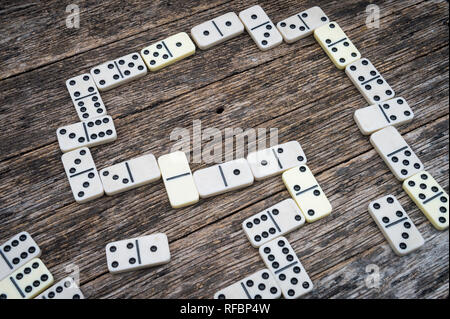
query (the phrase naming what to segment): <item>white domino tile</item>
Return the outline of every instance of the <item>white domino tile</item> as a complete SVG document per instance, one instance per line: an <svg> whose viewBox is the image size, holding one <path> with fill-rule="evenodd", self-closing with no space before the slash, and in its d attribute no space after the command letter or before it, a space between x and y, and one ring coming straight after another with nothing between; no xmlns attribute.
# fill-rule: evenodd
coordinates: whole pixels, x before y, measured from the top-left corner
<svg viewBox="0 0 450 319"><path fill-rule="evenodd" d="M205 50L224 42L241 34L244 32L244 26L235 12L230 12L203 23L196 26L191 29L191 35L193 39L197 45L200 49Z"/></svg>
<svg viewBox="0 0 450 319"><path fill-rule="evenodd" d="M106 91L141 77L147 74L147 70L139 53L132 53L107 62L92 68L90 72L98 89L101 91Z"/></svg>
<svg viewBox="0 0 450 319"><path fill-rule="evenodd" d="M354 119L362 134L369 135L388 126L398 126L412 121L414 117L414 113L404 98L399 97L380 103L368 106L364 108L356 110L354 114Z"/></svg>
<svg viewBox="0 0 450 319"><path fill-rule="evenodd" d="M247 31L254 41L258 47L260 49L264 51L268 50L277 46L283 42L283 38L277 29L263 9L258 5L256 5L240 12L239 16L245 27Z"/></svg>
<svg viewBox="0 0 450 319"><path fill-rule="evenodd" d="M316 40L337 68L342 70L349 64L360 59L361 58L361 54L344 32L336 22L330 22L314 30L314 36Z"/></svg>
<svg viewBox="0 0 450 319"><path fill-rule="evenodd" d="M73 300L81 299L85 299L84 295L72 277L67 277L55 284L44 292L39 295L34 299L43 299L66 300L75 299Z"/></svg>
<svg viewBox="0 0 450 319"><path fill-rule="evenodd" d="M372 134L370 138L371 143L388 166L394 175L398 180L402 181L418 173L424 169L423 164L395 127L389 126Z"/></svg>
<svg viewBox="0 0 450 319"><path fill-rule="evenodd" d="M281 291L271 272L267 269L262 269L247 277L219 291L214 295L214 299L277 299L281 297Z"/></svg>
<svg viewBox="0 0 450 319"><path fill-rule="evenodd" d="M0 282L0 299L31 299L38 295L52 285L54 279L50 272L39 258L36 258L31 260L1 281Z"/></svg>
<svg viewBox="0 0 450 319"><path fill-rule="evenodd" d="M191 205L197 203L199 200L199 194L194 181L186 155L182 152L179 151L164 155L158 158L158 162L163 180L170 203L173 208L179 208Z"/></svg>
<svg viewBox="0 0 450 319"><path fill-rule="evenodd" d="M84 122L80 122L58 128L56 133L59 145L62 152L67 152L83 147L92 147L112 142L117 139L117 133L112 118L109 116L103 116Z"/></svg>
<svg viewBox="0 0 450 319"><path fill-rule="evenodd" d="M224 163L216 165L203 169L198 170L192 174L198 191L201 198L205 198L235 190L252 185L254 181L254 177L246 159L238 159Z"/></svg>
<svg viewBox="0 0 450 319"><path fill-rule="evenodd" d="M153 154L147 154L100 170L100 176L106 195L112 195L145 185L160 179L161 175L156 159Z"/></svg>
<svg viewBox="0 0 450 319"><path fill-rule="evenodd" d="M264 179L270 177L280 174L286 170L306 163L307 159L301 145L296 141L289 142L258 151L249 153L247 159L254 175L255 179L259 181Z"/></svg>
<svg viewBox="0 0 450 319"><path fill-rule="evenodd" d="M396 198L392 195L388 195L369 203L369 212L396 254L402 256L408 254L424 245L424 239Z"/></svg>
<svg viewBox="0 0 450 319"><path fill-rule="evenodd" d="M365 57L346 66L345 71L352 82L366 99L368 103L373 104L379 103L394 98L395 92L369 60Z"/></svg>
<svg viewBox="0 0 450 319"><path fill-rule="evenodd" d="M151 267L168 263L171 257L167 235L160 233L154 233L156 234L109 243L106 247L106 253L108 269L112 273L118 273L140 269Z"/></svg>
<svg viewBox="0 0 450 319"><path fill-rule="evenodd" d="M66 174L67 175L72 192L75 199L78 203L82 203L99 198L104 195L104 190L92 156L88 148L82 148L63 154L62 156L62 160Z"/></svg>
<svg viewBox="0 0 450 319"><path fill-rule="evenodd" d="M285 185L290 194L300 208L307 222L313 222L329 215L332 211L332 207L325 194L309 168L305 165L300 165L302 166L292 168L283 173L282 178Z"/></svg>
<svg viewBox="0 0 450 319"><path fill-rule="evenodd" d="M284 39L288 43L293 43L303 38L312 34L315 29L329 22L328 18L321 8L317 6L308 9L279 22L277 25L277 27Z"/></svg>
<svg viewBox="0 0 450 319"><path fill-rule="evenodd" d="M86 73L72 78L66 81L66 86L68 90L80 120L82 121L86 121L97 117L106 115L106 109L98 90L90 74Z"/></svg>
<svg viewBox="0 0 450 319"><path fill-rule="evenodd" d="M174 63L195 54L196 48L194 44L187 33L181 32L149 46L141 50L141 55L149 70L153 72L157 71Z"/></svg>
<svg viewBox="0 0 450 319"><path fill-rule="evenodd" d="M305 219L296 203L291 199L286 199L246 219L242 224L243 229L246 235L253 247L258 247L279 236L281 236L301 227L305 223Z"/></svg>
<svg viewBox="0 0 450 319"><path fill-rule="evenodd" d="M41 251L39 247L31 236L28 232L21 232L8 240L0 246L0 281L6 277L10 274L29 261L34 258L40 257Z"/></svg>
<svg viewBox="0 0 450 319"><path fill-rule="evenodd" d="M313 288L313 284L306 271L289 243L285 237L279 237L262 246L259 248L259 252L264 262L274 276L282 292L284 298L289 299L293 299L298 298L310 292Z"/></svg>
<svg viewBox="0 0 450 319"><path fill-rule="evenodd" d="M449 196L445 191L432 176L431 174L425 171L423 171L410 177L403 182L403 189L415 203L436 229L441 230L446 230L449 226Z"/></svg>

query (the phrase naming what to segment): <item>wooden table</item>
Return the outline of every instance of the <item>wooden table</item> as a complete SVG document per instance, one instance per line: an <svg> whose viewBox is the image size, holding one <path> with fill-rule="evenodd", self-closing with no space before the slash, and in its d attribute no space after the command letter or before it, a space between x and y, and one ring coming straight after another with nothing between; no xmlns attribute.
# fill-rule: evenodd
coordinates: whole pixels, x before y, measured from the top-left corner
<svg viewBox="0 0 450 319"><path fill-rule="evenodd" d="M365 23L367 1L226 1L222 0L180 1L80 1L80 29L68 29L65 24L65 2L53 0L40 4L28 0L0 6L0 148L0 243L22 230L30 231L43 251L42 258L57 280L67 275L65 266L73 264L79 267L82 289L89 298L211 298L216 291L264 267L256 249L251 247L240 225L244 219L290 196L278 175L243 190L201 201L197 205L177 210L171 209L163 184L159 182L111 197L106 197L81 205L74 202L63 168L55 132L57 127L77 122L78 118L65 87L65 80L108 60L139 50L152 43L229 11L237 12L259 2L275 23L313 5L320 5L330 18L338 22L365 57L369 58L400 96L405 97L415 112L415 120L399 129L429 170L448 193L449 112L448 1L377 1L381 11L380 29L368 29ZM284 44L266 52L259 51L246 33L239 37L157 72L102 94L108 113L115 119L118 141L91 149L98 169L149 152L157 156L168 153L174 144L169 135L177 126L192 131L193 120L200 120L203 128L264 128L277 128L280 143L298 139L306 152L309 165L334 206L333 215L286 235L315 284L315 290L305 298L446 298L449 290L449 233L435 230L404 192L399 183L353 122L353 111L368 104L342 71L337 70L311 36L291 45ZM108 274L104 249L107 242L163 231L169 236L172 257L171 263L156 268L116 275ZM368 202L388 193L396 195L427 241L423 249L404 257L395 255L367 211ZM368 265L377 265L380 277L379 287L366 287ZM209 165L203 163L190 165L193 171Z"/></svg>

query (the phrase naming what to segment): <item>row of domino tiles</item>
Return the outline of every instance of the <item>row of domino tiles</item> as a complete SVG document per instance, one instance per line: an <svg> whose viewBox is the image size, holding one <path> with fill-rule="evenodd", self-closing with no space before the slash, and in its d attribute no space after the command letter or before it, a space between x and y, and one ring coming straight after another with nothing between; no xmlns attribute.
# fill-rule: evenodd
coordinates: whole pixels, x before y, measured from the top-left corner
<svg viewBox="0 0 450 319"><path fill-rule="evenodd" d="M85 299L84 295L73 278L69 276L54 284L54 278L51 273L39 257L43 253L32 237L28 232L21 232L11 238L0 246L0 299Z"/></svg>
<svg viewBox="0 0 450 319"><path fill-rule="evenodd" d="M370 136L370 142L394 175L402 184L404 190L437 230L446 230L449 225L449 198L447 193L428 172L424 170L424 165L395 127L412 121L414 113L404 98L395 96L395 92L369 60L365 58L359 58L345 66L345 72L352 82L370 105L354 112L354 119L362 134ZM396 254L402 256L414 251L424 245L425 241L397 199L392 195L388 195L369 203L369 212ZM334 48L334 44L326 40L320 44L325 48L325 43L329 43L327 54L331 56L340 50L334 52L329 48Z"/></svg>
<svg viewBox="0 0 450 319"><path fill-rule="evenodd" d="M82 74L66 81L66 85L81 121L88 121L107 114L106 108L98 91L106 91L146 75L148 70L155 72L176 62L195 54L197 48L187 33L181 32L151 45L141 50L107 62L92 68L89 73ZM292 43L313 33L316 28L325 25L329 19L319 7L314 7L279 22L276 27L261 7L256 5L239 13L239 17L234 12L230 12L191 28L191 36L200 49L205 50L231 39L243 33L245 28L261 50L268 50L282 43L283 39L288 43ZM78 147L89 146L89 140L86 136L83 141ZM70 150L60 141L61 148L63 152ZM101 139L97 137L93 142L97 143Z"/></svg>

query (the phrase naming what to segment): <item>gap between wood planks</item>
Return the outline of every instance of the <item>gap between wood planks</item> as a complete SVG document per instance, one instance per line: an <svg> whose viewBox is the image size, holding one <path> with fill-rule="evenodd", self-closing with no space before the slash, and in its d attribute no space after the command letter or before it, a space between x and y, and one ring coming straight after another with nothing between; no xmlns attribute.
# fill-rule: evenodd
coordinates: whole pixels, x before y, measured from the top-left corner
<svg viewBox="0 0 450 319"><path fill-rule="evenodd" d="M270 64L279 59L281 59L293 53L289 52L285 54L281 54L278 56L251 67L244 69L239 72L234 72L221 78L216 79L207 84L186 91L186 92L152 103L141 109L117 116L118 119L123 119L131 115L139 114L148 110L149 109L154 108L162 104L166 104L178 98L181 98L195 91L203 89L207 87L241 74L244 74L261 66L261 67ZM19 153L10 156L0 160L0 163L7 161L26 154L31 153L39 149L53 144L55 142L49 142ZM345 32L350 32L363 26L365 24L357 24ZM422 1L418 3L401 8L404 10L422 3L426 1ZM115 43L134 36L139 33L137 33L111 43ZM305 49L313 47L318 44L315 42L304 47ZM405 61L406 63L427 55L432 52L423 55L417 56L413 60ZM50 63L48 65L71 58L67 57ZM205 10L199 12L207 11L219 7L221 5ZM393 68L389 66L385 68L385 72L390 70ZM88 51L99 48L110 44L105 44L101 46L91 49ZM19 75L32 71L27 69L27 71L16 75ZM435 50L436 51L441 50L445 45ZM353 86L347 84L346 88ZM162 26L169 24L169 22L161 25ZM391 14L383 18L385 18L395 14ZM232 2L230 0L226 3ZM85 53L83 51L79 54ZM290 113L288 111L284 114ZM46 66L44 65L38 68ZM181 19L177 19L176 21Z"/></svg>

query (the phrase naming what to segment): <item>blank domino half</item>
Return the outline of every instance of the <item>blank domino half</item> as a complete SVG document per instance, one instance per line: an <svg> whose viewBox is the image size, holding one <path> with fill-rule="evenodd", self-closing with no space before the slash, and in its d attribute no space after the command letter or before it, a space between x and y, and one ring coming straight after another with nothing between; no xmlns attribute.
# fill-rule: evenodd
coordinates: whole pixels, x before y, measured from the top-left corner
<svg viewBox="0 0 450 319"><path fill-rule="evenodd" d="M167 235L161 233L157 233L151 235L130 239L109 243L106 247L106 253L108 269L112 273L118 273L150 267L168 263L171 257Z"/></svg>
<svg viewBox="0 0 450 319"><path fill-rule="evenodd" d="M86 73L72 78L66 81L66 86L68 90L80 120L83 121L89 120L101 116L106 115L106 109L101 97L95 84L90 74Z"/></svg>
<svg viewBox="0 0 450 319"><path fill-rule="evenodd" d="M112 118L109 116L103 116L85 122L81 122L61 127L57 129L57 137L60 148L62 152L66 152L83 147L92 147L115 141L117 138L117 133Z"/></svg>
<svg viewBox="0 0 450 319"><path fill-rule="evenodd" d="M265 51L275 47L282 43L283 39L281 35L265 12L258 4L240 12L239 16L245 27L247 31L255 42L259 49Z"/></svg>
<svg viewBox="0 0 450 319"><path fill-rule="evenodd" d="M196 49L194 44L186 32L181 32L149 46L141 50L141 54L144 61L150 71L157 71L174 63L195 54Z"/></svg>
<svg viewBox="0 0 450 319"><path fill-rule="evenodd" d="M369 203L369 212L396 254L402 256L407 254L419 248L424 244L424 240L422 236L402 207L395 197L392 195L388 195Z"/></svg>
<svg viewBox="0 0 450 319"><path fill-rule="evenodd" d="M271 272L267 269L263 269L219 291L214 295L214 299L277 299L281 297L281 291Z"/></svg>
<svg viewBox="0 0 450 319"><path fill-rule="evenodd" d="M173 208L179 208L194 204L199 201L199 194L194 181L186 155L182 152L178 151L159 157L158 162L170 203Z"/></svg>
<svg viewBox="0 0 450 319"><path fill-rule="evenodd" d="M61 299L61 300L65 299L67 300L72 299L76 300L77 299L85 299L84 295L76 283L71 277L67 277L55 284L44 292L39 295L34 299Z"/></svg>
<svg viewBox="0 0 450 319"><path fill-rule="evenodd" d="M293 168L283 173L282 178L285 185L290 194L300 208L308 223L310 223L329 215L332 211L332 207L321 187L310 170L306 165L301 165L303 166Z"/></svg>
<svg viewBox="0 0 450 319"><path fill-rule="evenodd" d="M361 109L356 110L354 114L354 119L362 134L369 135L388 126L398 126L412 121L414 117L414 113L404 98L399 97L377 104L371 105Z"/></svg>
<svg viewBox="0 0 450 319"><path fill-rule="evenodd" d="M8 275L16 270L23 265L29 261L34 258L40 257L41 251L39 247L28 232L21 232L8 240L0 246L0 280L4 279Z"/></svg>
<svg viewBox="0 0 450 319"><path fill-rule="evenodd" d="M371 143L388 166L398 180L403 181L423 170L423 164L403 138L396 128L389 126L372 134L370 138Z"/></svg>
<svg viewBox="0 0 450 319"><path fill-rule="evenodd" d="M436 229L441 230L446 230L449 226L449 196L445 191L429 173L425 171L423 171L407 179L403 183L403 189L415 203Z"/></svg>
<svg viewBox="0 0 450 319"><path fill-rule="evenodd" d="M111 61L102 64L92 68L90 72L98 89L101 91L106 91L146 75L147 74L147 70L141 57L138 53L132 53Z"/></svg>
<svg viewBox="0 0 450 319"><path fill-rule="evenodd" d="M259 248L259 252L264 262L274 276L283 294L284 298L289 299L299 298L309 292L313 289L313 284L306 271L302 265L295 252L285 237L279 237L267 243Z"/></svg>
<svg viewBox="0 0 450 319"><path fill-rule="evenodd" d="M369 60L365 58L363 58L346 66L345 71L348 77L364 97L368 103L373 104L382 102L391 99L395 96L395 92Z"/></svg>
<svg viewBox="0 0 450 319"><path fill-rule="evenodd" d="M251 170L246 159L238 159L224 163L216 165L203 169L197 171L193 173L193 177L201 198L205 198L224 193L242 188L253 184L254 178Z"/></svg>
<svg viewBox="0 0 450 319"><path fill-rule="evenodd" d="M100 176L106 195L112 195L117 194L137 187L142 186L160 179L161 175L156 159L151 153L146 155L140 156L118 164L113 165L104 169L100 170Z"/></svg>
<svg viewBox="0 0 450 319"><path fill-rule="evenodd" d="M318 28L314 32L314 37L338 69L342 70L349 64L361 58L361 54L336 22L331 22Z"/></svg>
<svg viewBox="0 0 450 319"><path fill-rule="evenodd" d="M200 49L205 50L224 42L241 34L244 32L244 26L235 12L230 12L225 14L208 21L196 26L191 29L191 35L197 45Z"/></svg>
<svg viewBox="0 0 450 319"><path fill-rule="evenodd" d="M46 289L51 286L54 280L50 272L39 258L36 258L31 260L4 279L0 283L0 299L32 299Z"/></svg>
<svg viewBox="0 0 450 319"><path fill-rule="evenodd" d="M286 199L267 209L246 219L242 224L244 231L253 247L258 247L277 237L288 233L300 227L305 223L305 219L296 203L291 199Z"/></svg>
<svg viewBox="0 0 450 319"><path fill-rule="evenodd" d="M67 175L72 192L75 199L78 203L83 203L103 196L104 190L92 156L88 148L82 148L63 154L62 156L62 160L66 174Z"/></svg>
<svg viewBox="0 0 450 319"><path fill-rule="evenodd" d="M254 175L255 179L259 181L265 178L271 177L280 174L286 170L306 163L307 159L301 145L296 141L292 141L283 144L274 146L260 151L253 152L248 154L247 159Z"/></svg>
<svg viewBox="0 0 450 319"><path fill-rule="evenodd" d="M278 29L287 43L293 43L303 38L312 34L315 29L329 22L328 18L325 14L320 7L316 6L311 8L290 17L278 23L277 26Z"/></svg>

